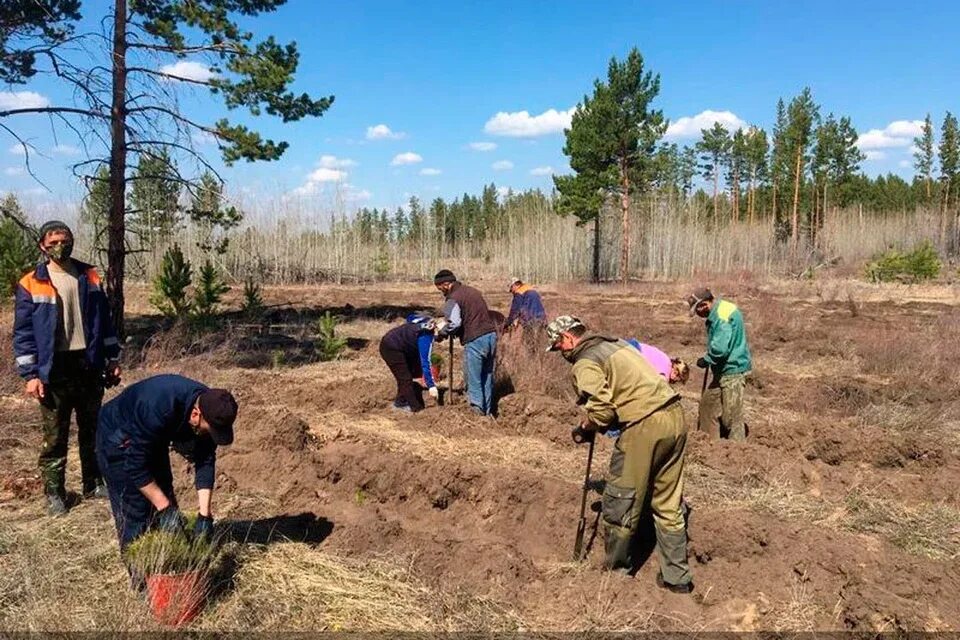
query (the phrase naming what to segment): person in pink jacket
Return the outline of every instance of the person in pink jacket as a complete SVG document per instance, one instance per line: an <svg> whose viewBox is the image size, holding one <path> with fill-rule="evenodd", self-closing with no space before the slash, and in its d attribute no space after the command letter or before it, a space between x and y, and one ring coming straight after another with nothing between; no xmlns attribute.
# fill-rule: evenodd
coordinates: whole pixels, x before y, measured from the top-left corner
<svg viewBox="0 0 960 640"><path fill-rule="evenodd" d="M672 359L665 353L661 350L651 345L641 343L635 339L630 339L626 341L637 349L650 365L671 384L676 383L685 384L689 377L689 367L681 359Z"/></svg>

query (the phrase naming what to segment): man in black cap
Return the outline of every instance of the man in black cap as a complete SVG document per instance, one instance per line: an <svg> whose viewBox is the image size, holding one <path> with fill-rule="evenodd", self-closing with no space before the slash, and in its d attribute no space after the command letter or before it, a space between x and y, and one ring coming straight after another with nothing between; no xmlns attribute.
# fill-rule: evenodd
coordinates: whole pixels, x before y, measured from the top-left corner
<svg viewBox="0 0 960 640"><path fill-rule="evenodd" d="M39 232L39 250L42 258L35 269L23 276L17 285L14 330L14 354L19 374L25 380L25 393L39 403L42 425L42 440L39 465L49 515L58 516L66 513L65 471L71 415L76 415L83 497L106 497L106 490L99 472L95 452L95 431L105 386L120 382L120 348L100 278L95 268L72 258L74 235L65 223L53 220L43 224Z"/></svg>
<svg viewBox="0 0 960 640"><path fill-rule="evenodd" d="M445 297L444 314L446 321L438 327L438 337L458 335L464 348L464 362L463 367L467 385L467 396L474 411L482 415L492 415L495 410L493 386L497 341L496 325L491 317L487 304L479 290L462 284L450 270L444 269L435 274L434 284Z"/></svg>
<svg viewBox="0 0 960 640"><path fill-rule="evenodd" d="M213 530L211 503L215 477L216 446L232 444L233 424L237 414L237 403L231 393L222 389L211 389L200 383L178 375L159 375L141 381L130 386L101 409L97 433L97 457L107 485L121 550L152 526L174 532L184 530L185 521L177 506L169 455L171 447L193 464L198 501L198 516L193 534L210 538Z"/></svg>

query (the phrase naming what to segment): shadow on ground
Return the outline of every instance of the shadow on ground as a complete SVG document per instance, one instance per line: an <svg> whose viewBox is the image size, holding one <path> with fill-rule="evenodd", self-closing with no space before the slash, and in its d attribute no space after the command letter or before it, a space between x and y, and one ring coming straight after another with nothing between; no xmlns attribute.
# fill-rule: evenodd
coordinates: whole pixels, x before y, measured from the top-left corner
<svg viewBox="0 0 960 640"><path fill-rule="evenodd" d="M268 544L290 542L297 542L315 546L323 542L333 531L335 523L308 511L295 515L288 514L253 520L241 520L221 522L219 526L225 541L229 541L247 544Z"/></svg>

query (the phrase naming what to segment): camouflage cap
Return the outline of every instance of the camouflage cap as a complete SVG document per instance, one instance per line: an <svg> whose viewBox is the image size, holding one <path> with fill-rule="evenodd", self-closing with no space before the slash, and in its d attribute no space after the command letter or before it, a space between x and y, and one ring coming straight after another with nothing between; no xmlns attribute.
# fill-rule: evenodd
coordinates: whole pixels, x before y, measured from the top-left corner
<svg viewBox="0 0 960 640"><path fill-rule="evenodd" d="M697 305L704 301L709 301L715 299L712 293L707 287L699 287L693 291L693 293L688 297L686 301L689 306L690 315L693 315Z"/></svg>
<svg viewBox="0 0 960 640"><path fill-rule="evenodd" d="M576 327L584 327L582 321L575 317L567 315L563 315L556 318L547 325L546 332L550 343L546 351L550 351L554 350L556 341L560 338L561 334Z"/></svg>

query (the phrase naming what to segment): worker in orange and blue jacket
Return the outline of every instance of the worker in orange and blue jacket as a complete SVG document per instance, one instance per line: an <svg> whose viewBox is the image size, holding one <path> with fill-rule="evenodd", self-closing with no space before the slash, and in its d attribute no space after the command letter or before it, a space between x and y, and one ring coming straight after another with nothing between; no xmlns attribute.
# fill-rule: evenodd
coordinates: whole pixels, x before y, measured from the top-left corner
<svg viewBox="0 0 960 640"><path fill-rule="evenodd" d="M26 394L39 402L43 433L39 464L49 514L56 516L66 513L65 469L71 414L76 413L83 497L106 497L107 493L95 456L95 433L105 385L119 382L120 371L119 362L120 348L100 278L95 268L72 258L74 237L69 227L61 221L49 221L40 228L39 247L42 257L36 268L21 278L16 289L14 335L14 353L19 374L26 382Z"/></svg>
<svg viewBox="0 0 960 640"><path fill-rule="evenodd" d="M509 329L517 326L528 327L544 327L547 322L546 315L540 294L530 286L518 278L512 278L509 290L513 297L509 313L504 323L505 328Z"/></svg>

